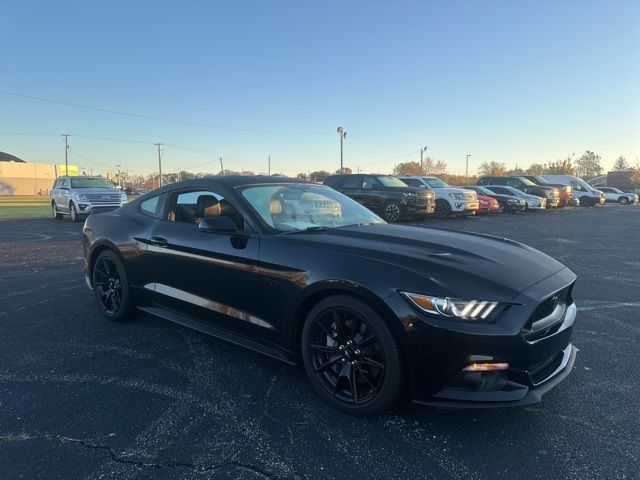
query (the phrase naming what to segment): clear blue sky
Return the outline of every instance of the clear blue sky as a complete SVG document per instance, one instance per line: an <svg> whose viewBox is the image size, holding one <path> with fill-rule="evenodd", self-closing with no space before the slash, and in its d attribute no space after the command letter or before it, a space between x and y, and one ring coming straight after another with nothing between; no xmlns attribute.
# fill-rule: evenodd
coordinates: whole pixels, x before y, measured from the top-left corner
<svg viewBox="0 0 640 480"><path fill-rule="evenodd" d="M223 155L226 168L266 171L266 157L271 154L273 170L286 173L339 167L338 124L346 127L345 166L380 172L390 171L397 162L419 158L419 148L427 144L429 157L444 160L453 172L463 172L465 155L470 153L473 172L482 161L497 160L510 166L550 161L589 149L601 154L605 168L620 154L632 162L640 156L640 1L467 1L405 2L347 1L117 2L4 0L0 20L0 90L130 113L229 127L233 129L181 124L110 114L0 94L0 132L48 133L53 135L0 135L0 149L34 162L61 162L64 155L60 134L69 132L73 163L103 171L101 165L127 165L132 171L151 172L156 168L154 141L166 142L165 170L202 164ZM85 138L78 135L148 141L140 144ZM193 170L215 171L217 164ZM184 146L205 151L201 153L172 146Z"/></svg>

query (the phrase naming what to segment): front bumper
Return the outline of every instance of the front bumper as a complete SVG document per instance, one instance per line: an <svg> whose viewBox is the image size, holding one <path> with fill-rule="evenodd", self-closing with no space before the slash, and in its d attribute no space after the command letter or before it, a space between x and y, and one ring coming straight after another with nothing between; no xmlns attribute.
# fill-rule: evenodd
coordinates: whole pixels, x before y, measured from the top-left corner
<svg viewBox="0 0 640 480"><path fill-rule="evenodd" d="M405 214L418 216L423 215L433 214L435 211L435 199L430 197L425 199L421 199L414 202L406 202L402 204Z"/></svg>
<svg viewBox="0 0 640 480"><path fill-rule="evenodd" d="M81 215L88 215L106 212L115 210L127 204L125 203L93 204L85 202L79 202L78 205L78 213Z"/></svg>
<svg viewBox="0 0 640 480"><path fill-rule="evenodd" d="M553 198L547 198L546 201L546 208L557 208L560 204L560 197L555 197Z"/></svg>
<svg viewBox="0 0 640 480"><path fill-rule="evenodd" d="M418 311L399 295L386 300L397 315L404 329L403 346L406 353L413 401L418 403L448 407L489 407L522 405L540 401L541 397L569 374L575 361L576 350L571 343L571 336L576 316L576 308L571 296L571 290L576 277L569 269L563 270L531 286L511 300L511 306L491 324L483 324L431 317ZM537 317L540 308L561 291L561 314L551 323L546 323L547 317ZM476 361L494 363L508 363L508 369L489 372L469 372L464 369Z"/></svg>
<svg viewBox="0 0 640 480"><path fill-rule="evenodd" d="M472 201L464 200L453 200L449 202L452 207L452 213L461 214L473 215L479 208L479 202L471 200Z"/></svg>

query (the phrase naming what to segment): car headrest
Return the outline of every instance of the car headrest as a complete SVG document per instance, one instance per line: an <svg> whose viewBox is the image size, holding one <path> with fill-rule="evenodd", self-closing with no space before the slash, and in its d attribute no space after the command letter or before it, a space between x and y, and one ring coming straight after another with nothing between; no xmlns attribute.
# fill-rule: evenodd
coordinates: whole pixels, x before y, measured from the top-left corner
<svg viewBox="0 0 640 480"><path fill-rule="evenodd" d="M221 212L221 207L219 202L215 196L211 195L200 195L197 200L197 216L201 218L206 217L219 216Z"/></svg>
<svg viewBox="0 0 640 480"><path fill-rule="evenodd" d="M274 198L270 200L270 214L274 215L278 215L282 214L282 204L280 199Z"/></svg>

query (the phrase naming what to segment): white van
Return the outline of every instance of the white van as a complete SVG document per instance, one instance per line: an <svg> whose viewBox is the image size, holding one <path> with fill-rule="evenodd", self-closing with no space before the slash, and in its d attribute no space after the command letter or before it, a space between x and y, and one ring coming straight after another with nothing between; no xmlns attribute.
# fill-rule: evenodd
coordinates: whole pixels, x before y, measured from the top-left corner
<svg viewBox="0 0 640 480"><path fill-rule="evenodd" d="M542 177L552 184L570 185L572 188L574 198L578 198L580 202L580 206L592 206L605 203L605 197L603 193L590 185L585 181L579 177L568 175L543 175Z"/></svg>

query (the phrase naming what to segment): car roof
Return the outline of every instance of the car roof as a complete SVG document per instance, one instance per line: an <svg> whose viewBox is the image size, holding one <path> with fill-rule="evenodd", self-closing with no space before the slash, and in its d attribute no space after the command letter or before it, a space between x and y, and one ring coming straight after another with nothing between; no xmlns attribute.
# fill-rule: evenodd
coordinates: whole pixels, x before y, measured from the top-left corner
<svg viewBox="0 0 640 480"><path fill-rule="evenodd" d="M253 176L235 175L227 175L225 176L210 176L176 182L163 186L163 190L193 186L212 185L220 185L230 188L234 188L239 186L261 184L305 183L309 184L320 185L313 182L290 177L280 176L252 175Z"/></svg>

